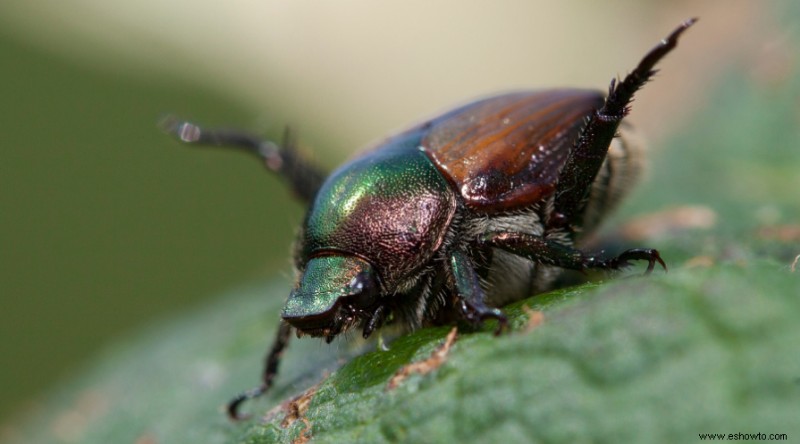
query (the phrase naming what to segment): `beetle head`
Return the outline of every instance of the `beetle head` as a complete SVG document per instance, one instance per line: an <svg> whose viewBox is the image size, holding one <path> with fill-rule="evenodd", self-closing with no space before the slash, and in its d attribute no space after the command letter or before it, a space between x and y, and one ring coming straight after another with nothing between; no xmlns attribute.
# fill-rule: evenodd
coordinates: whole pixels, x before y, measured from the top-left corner
<svg viewBox="0 0 800 444"><path fill-rule="evenodd" d="M316 337L325 337L329 343L337 335L363 320L371 318L378 306L379 286L377 275L368 262L355 256L337 255L318 256L309 260L297 285L291 293L282 314L282 318L297 329L298 335L305 334Z"/></svg>

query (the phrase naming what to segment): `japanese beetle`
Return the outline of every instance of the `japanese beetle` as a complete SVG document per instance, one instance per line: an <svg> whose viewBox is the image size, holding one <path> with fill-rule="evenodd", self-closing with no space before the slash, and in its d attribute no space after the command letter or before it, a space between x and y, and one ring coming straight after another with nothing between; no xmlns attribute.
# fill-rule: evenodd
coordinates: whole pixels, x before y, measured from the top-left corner
<svg viewBox="0 0 800 444"><path fill-rule="evenodd" d="M593 90L569 89L512 92L476 101L415 126L365 150L328 176L299 157L289 139L282 146L238 131L206 130L193 124L168 118L164 128L186 144L238 147L261 158L268 169L281 175L310 207L296 241L294 260L298 278L281 314L282 320L259 386L236 397L227 406L231 419L242 419L237 410L243 401L260 395L270 387L293 328L299 336L323 337L328 342L349 328L359 328L365 338L390 319L402 322L411 328L463 319L477 325L490 318L498 321L498 333L506 326L506 318L498 306L550 289L562 269L621 269L634 260L647 260L647 274L664 262L655 249L632 249L613 257L584 253L575 246L581 237L592 231L626 191L638 171L641 152L617 134L635 93L655 74L654 65L675 47L679 36L697 20L687 20L649 52L623 81L612 80L607 96Z"/></svg>

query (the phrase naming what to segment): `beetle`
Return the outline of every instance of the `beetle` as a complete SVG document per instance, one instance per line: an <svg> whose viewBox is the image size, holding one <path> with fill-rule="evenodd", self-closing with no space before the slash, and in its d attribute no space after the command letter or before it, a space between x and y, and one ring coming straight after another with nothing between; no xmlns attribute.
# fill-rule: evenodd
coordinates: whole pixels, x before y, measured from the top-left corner
<svg viewBox="0 0 800 444"><path fill-rule="evenodd" d="M414 126L364 150L328 176L302 158L288 135L281 145L240 131L210 130L171 117L163 127L183 143L240 148L260 158L268 169L282 176L298 196L310 205L294 246L295 284L283 309L276 339L267 355L260 385L232 399L226 410L232 420L244 419L238 410L243 401L262 395L272 384L293 328L298 336L322 337L328 342L349 329L358 328L365 339L386 322L399 321L412 328L464 320L477 326L490 319L497 320L497 334L506 328L507 320L499 306L551 289L562 270L618 270L637 260L647 261L646 275L657 265L668 268L656 249L634 248L612 257L580 251L576 243L592 231L625 193L639 169L641 150L617 134L635 93L655 74L654 65L676 46L679 36L697 20L684 21L646 55L622 81L612 80L606 95L594 90L562 89L511 92L478 100Z"/></svg>

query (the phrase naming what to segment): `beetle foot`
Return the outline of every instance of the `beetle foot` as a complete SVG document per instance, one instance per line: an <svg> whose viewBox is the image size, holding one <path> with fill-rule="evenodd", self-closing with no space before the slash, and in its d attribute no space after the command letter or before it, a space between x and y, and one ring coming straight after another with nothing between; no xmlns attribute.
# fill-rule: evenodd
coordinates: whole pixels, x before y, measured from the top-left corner
<svg viewBox="0 0 800 444"><path fill-rule="evenodd" d="M362 333L363 338L366 339L377 329L381 327L388 315L388 309L383 305L379 305L364 325Z"/></svg>
<svg viewBox="0 0 800 444"><path fill-rule="evenodd" d="M230 420L234 422L245 421L252 416L248 414L243 414L239 412L239 408L242 403L250 399L256 398L264 394L268 387L263 384L254 388L244 392L238 395L226 404L226 412Z"/></svg>
<svg viewBox="0 0 800 444"><path fill-rule="evenodd" d="M508 320L507 318L504 314L500 317L496 318L498 322L498 324L494 332L494 336L499 336L508 331Z"/></svg>
<svg viewBox="0 0 800 444"><path fill-rule="evenodd" d="M462 315L465 320L476 327L480 327L484 321L491 319L497 320L498 325L494 332L496 336L505 332L508 328L508 318L500 309L492 308L482 304L474 304L466 301L462 301L460 306Z"/></svg>
<svg viewBox="0 0 800 444"><path fill-rule="evenodd" d="M639 248L627 250L616 257L609 260L603 261L598 264L600 268L604 268L616 270L622 269L632 265L630 261L637 260L648 260L648 266L644 274L645 275L651 274L655 267L656 262L657 263L662 266L666 273L667 270L667 266L656 249L646 249Z"/></svg>

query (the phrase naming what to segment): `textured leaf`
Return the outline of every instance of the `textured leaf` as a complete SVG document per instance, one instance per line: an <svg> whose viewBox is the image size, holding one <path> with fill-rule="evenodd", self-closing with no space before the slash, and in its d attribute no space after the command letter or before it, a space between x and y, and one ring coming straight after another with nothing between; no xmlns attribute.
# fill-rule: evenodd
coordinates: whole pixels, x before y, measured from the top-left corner
<svg viewBox="0 0 800 444"><path fill-rule="evenodd" d="M264 310L277 310L277 303L264 308L262 295L286 289L285 283L250 288L210 308L155 329L108 354L71 387L56 395L51 404L32 422L25 442L172 442L291 442L305 433L316 443L363 442L683 442L696 439L698 433L772 432L800 436L797 408L800 391L800 322L800 279L784 267L766 260L680 270L650 279L631 278L559 291L508 307L516 331L498 338L489 331L460 333L441 366L426 375L412 373L394 389L387 389L388 380L403 364L423 360L441 343L449 328L425 329L396 339L387 351L373 351L356 357L326 378L322 369L336 365L335 355L358 353L359 343L328 347L315 340L297 340L289 352L275 392L247 408L263 412L275 407L265 423L257 421L244 427L229 424L216 409L228 396L254 380L264 339ZM278 405L311 387L321 378L323 382L306 394L311 400L300 418L287 425L288 407ZM522 304L544 313L541 325L525 331L529 316Z"/></svg>
<svg viewBox="0 0 800 444"><path fill-rule="evenodd" d="M378 351L356 358L317 387L304 418L283 429L281 413L264 425L253 426L251 442L283 442L298 438L308 425L315 442L587 442L644 442L648 441L683 442L696 439L699 432L777 431L796 437L800 430L797 408L800 391L800 356L797 352L800 326L795 320L800 310L800 281L773 264L761 263L746 265L726 265L712 269L684 270L653 280L632 279L598 287L590 285L526 302L544 313L544 323L531 331L495 338L490 333L462 334L443 365L431 374L408 378L395 390L387 390L387 380L402 363L424 359L442 339L447 329L430 330L401 338L386 352ZM526 318L517 305L512 311L516 325L526 322Z"/></svg>

